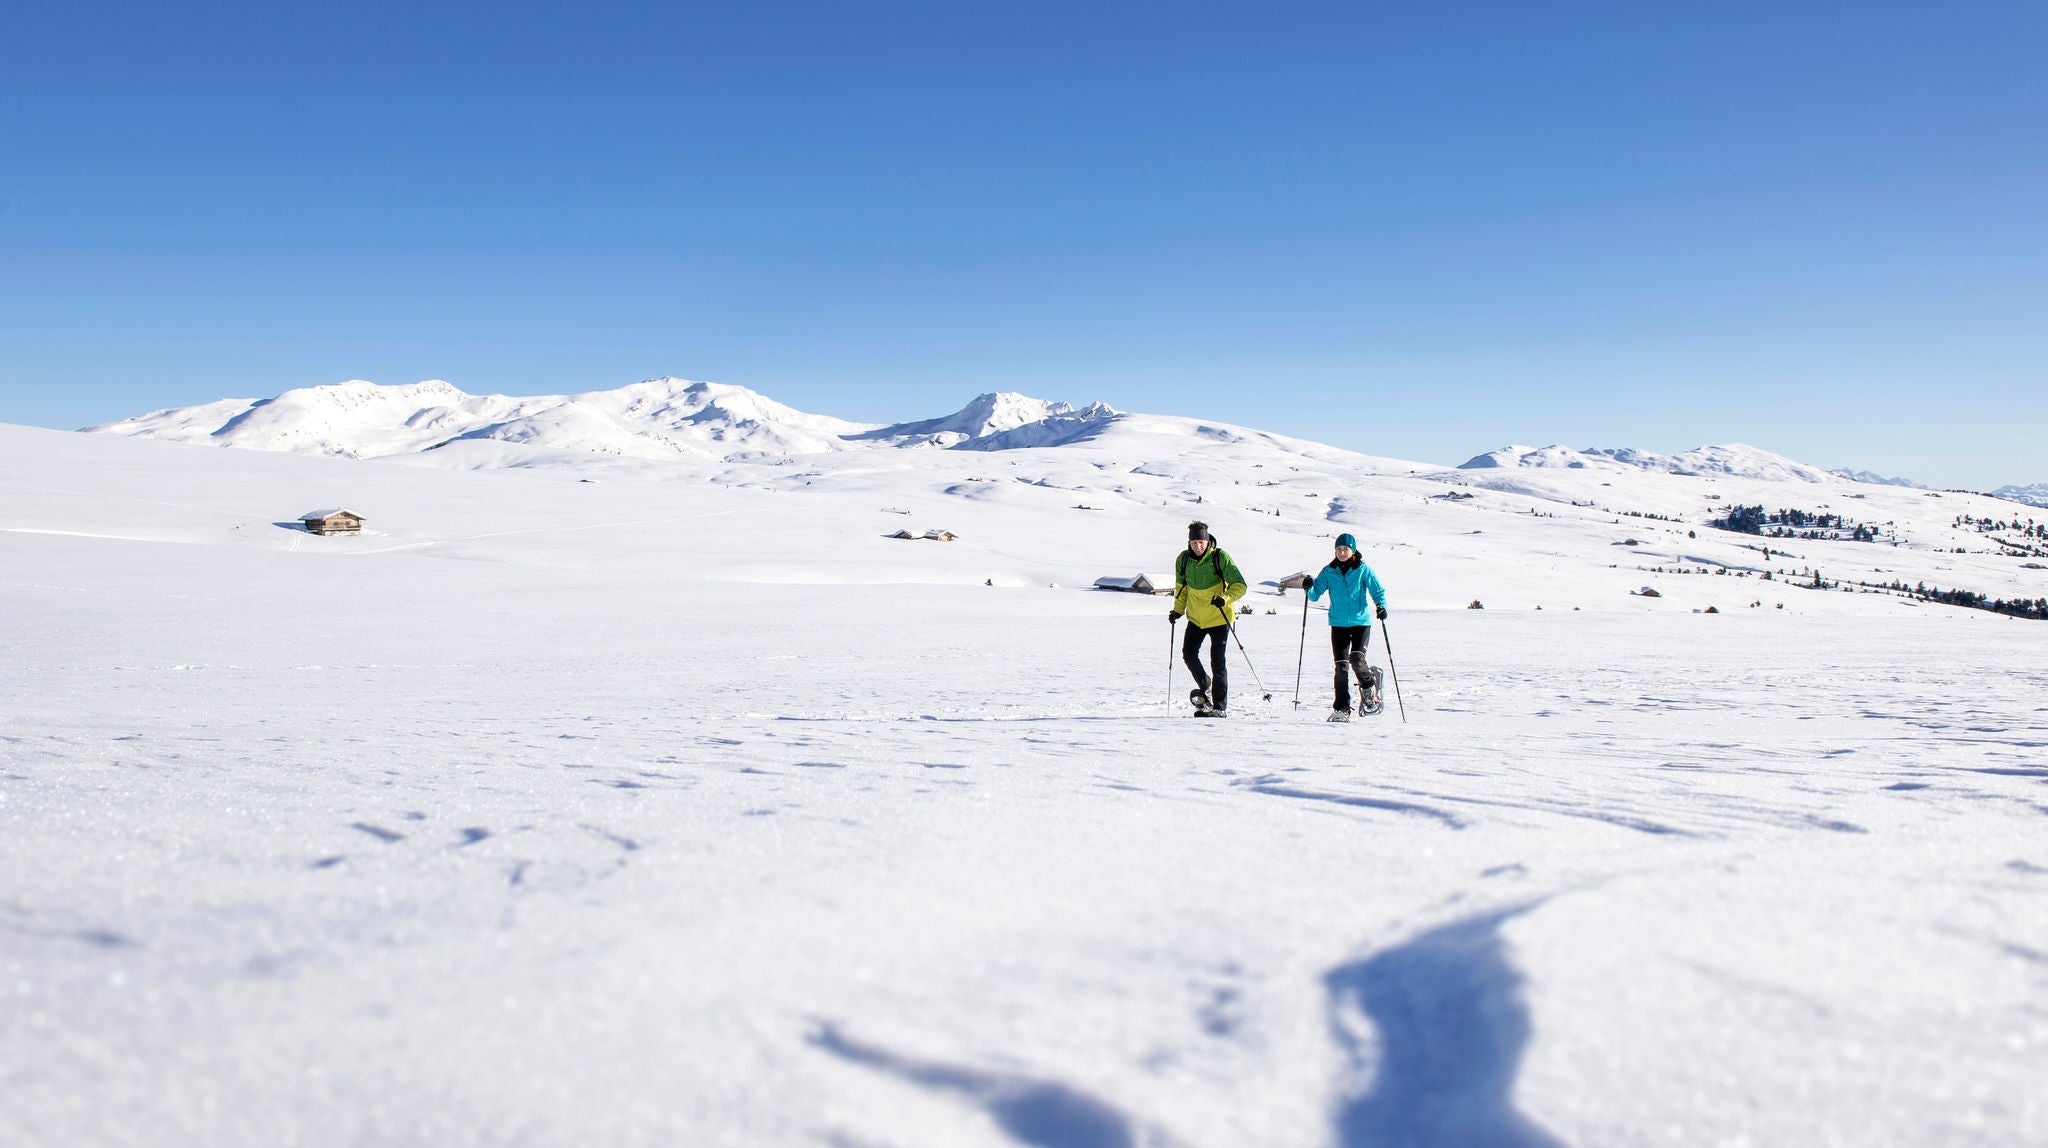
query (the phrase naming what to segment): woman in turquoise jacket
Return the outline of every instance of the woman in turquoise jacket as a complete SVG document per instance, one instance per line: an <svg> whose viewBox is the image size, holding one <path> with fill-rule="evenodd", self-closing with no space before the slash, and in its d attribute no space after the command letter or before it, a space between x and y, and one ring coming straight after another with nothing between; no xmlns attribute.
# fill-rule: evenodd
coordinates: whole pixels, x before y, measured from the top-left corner
<svg viewBox="0 0 2048 1148"><path fill-rule="evenodd" d="M1335 698L1331 721L1347 721L1351 713L1350 677L1356 677L1360 689L1360 712L1375 713L1381 704L1377 674L1366 667L1366 649L1372 617L1387 618L1385 592L1373 571L1361 561L1353 534L1343 533L1336 538L1333 559L1304 586L1310 602L1329 595L1328 617L1335 668ZM1370 598L1372 614L1367 612Z"/></svg>

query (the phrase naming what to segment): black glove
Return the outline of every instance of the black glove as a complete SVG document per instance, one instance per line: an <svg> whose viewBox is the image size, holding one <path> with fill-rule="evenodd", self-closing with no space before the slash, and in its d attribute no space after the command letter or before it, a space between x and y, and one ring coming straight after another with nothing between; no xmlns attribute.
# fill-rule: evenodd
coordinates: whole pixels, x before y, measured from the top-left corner
<svg viewBox="0 0 2048 1148"><path fill-rule="evenodd" d="M1384 605L1380 605L1376 607L1376 618L1384 621L1387 617L1387 611Z"/></svg>
<svg viewBox="0 0 2048 1148"><path fill-rule="evenodd" d="M1221 596L1214 596L1210 601L1211 605L1219 609L1223 609L1227 607L1227 603L1225 598Z"/></svg>
<svg viewBox="0 0 2048 1148"><path fill-rule="evenodd" d="M1183 615L1178 611L1170 611L1168 616L1170 624L1177 623Z"/></svg>
<svg viewBox="0 0 2048 1148"><path fill-rule="evenodd" d="M1306 592L1313 588L1315 580L1312 576L1304 579L1301 589Z"/></svg>

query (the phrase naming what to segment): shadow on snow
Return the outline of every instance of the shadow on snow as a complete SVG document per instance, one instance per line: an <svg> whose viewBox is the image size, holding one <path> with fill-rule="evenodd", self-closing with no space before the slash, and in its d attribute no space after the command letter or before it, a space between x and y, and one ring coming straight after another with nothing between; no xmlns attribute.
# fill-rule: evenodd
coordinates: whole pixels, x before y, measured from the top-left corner
<svg viewBox="0 0 2048 1148"><path fill-rule="evenodd" d="M1515 1110L1511 1093L1532 1025L1521 997L1521 977L1506 958L1498 928L1532 904L1448 924L1363 960L1335 968L1324 976L1333 1034L1359 1080L1371 1080L1369 1089L1341 1099L1335 1116L1339 1148L1378 1146L1485 1146L1489 1148L1561 1148L1562 1143ZM1378 1036L1375 1042L1359 1020L1369 1019Z"/></svg>
<svg viewBox="0 0 2048 1148"><path fill-rule="evenodd" d="M1135 1148L1141 1142L1126 1119L1112 1107L1088 1095L1058 1083L919 1060L853 1040L830 1024L820 1024L809 1036L810 1043L842 1059L887 1073L925 1088L956 1093L982 1107L1004 1131L1019 1142L1039 1148Z"/></svg>

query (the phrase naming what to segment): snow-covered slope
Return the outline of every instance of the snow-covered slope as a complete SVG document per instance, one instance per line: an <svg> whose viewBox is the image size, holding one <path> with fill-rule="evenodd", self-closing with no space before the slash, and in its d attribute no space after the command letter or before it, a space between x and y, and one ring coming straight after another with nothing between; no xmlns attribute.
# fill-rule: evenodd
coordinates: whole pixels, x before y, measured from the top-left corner
<svg viewBox="0 0 2048 1148"><path fill-rule="evenodd" d="M1865 590L1859 579L2048 597L2038 523L1986 496L1605 466L1448 471L1190 418L1117 415L1059 446L964 450L548 452L619 420L701 446L709 429L821 430L738 396L664 386L598 404L466 412L454 395L416 395L443 447L364 460L0 427L0 1114L0 1144L354 1144L1139 1145L2044 1143L2041 952L2048 952L2048 851L2042 844L2043 624ZM1190 722L1165 599L1084 589L1105 573L1167 581L1189 518L1208 521L1253 584L1231 651L1231 719ZM1357 533L1393 607L1371 650L1400 688L1373 724L1332 725L1325 616L1273 582L1324 560L1337 531ZM1881 527L1881 541L1723 532L1707 524L1736 505L1799 509ZM322 505L366 514L363 536L315 538L293 520Z"/></svg>

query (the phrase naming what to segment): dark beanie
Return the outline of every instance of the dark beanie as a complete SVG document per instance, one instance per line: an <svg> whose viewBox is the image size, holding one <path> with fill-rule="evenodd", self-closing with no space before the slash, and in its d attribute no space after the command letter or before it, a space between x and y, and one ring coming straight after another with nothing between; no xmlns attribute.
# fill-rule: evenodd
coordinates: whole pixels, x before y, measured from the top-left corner
<svg viewBox="0 0 2048 1148"><path fill-rule="evenodd" d="M1205 522L1196 521L1189 524L1188 531L1188 540L1191 542L1195 540L1212 540Z"/></svg>

